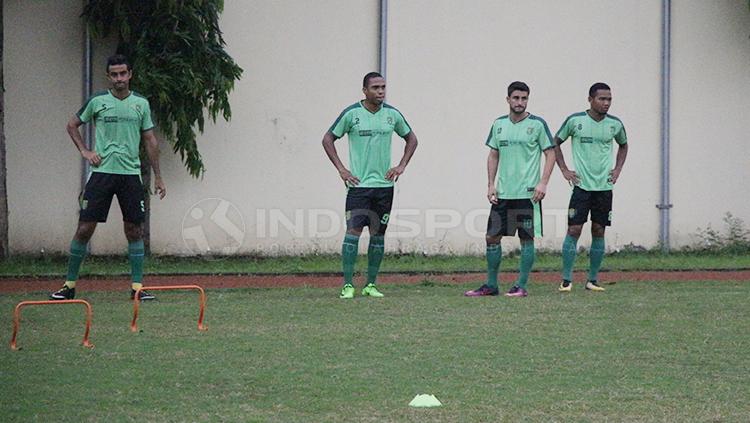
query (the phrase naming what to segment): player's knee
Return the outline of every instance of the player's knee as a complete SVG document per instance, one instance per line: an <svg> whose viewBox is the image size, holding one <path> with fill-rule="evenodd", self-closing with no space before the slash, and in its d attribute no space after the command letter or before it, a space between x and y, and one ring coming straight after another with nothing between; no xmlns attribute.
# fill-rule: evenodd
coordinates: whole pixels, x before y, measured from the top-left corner
<svg viewBox="0 0 750 423"><path fill-rule="evenodd" d="M499 235L495 236L491 235L487 234L489 235L486 235L486 244L489 245L495 245L500 243L503 236Z"/></svg>
<svg viewBox="0 0 750 423"><path fill-rule="evenodd" d="M93 235L96 227L96 222L79 222L74 238L79 242L83 243L87 243Z"/></svg>
<svg viewBox="0 0 750 423"><path fill-rule="evenodd" d="M591 233L593 237L604 237L605 233L605 226L599 225L601 224L597 224L593 223L591 229Z"/></svg>
<svg viewBox="0 0 750 423"><path fill-rule="evenodd" d="M142 238L142 233L141 226L142 225L128 222L125 222L124 227L124 231L125 235L129 242L133 242L138 241Z"/></svg>
<svg viewBox="0 0 750 423"><path fill-rule="evenodd" d="M582 230L582 225L576 225L572 226L569 226L567 231L567 235L577 239L580 237Z"/></svg>
<svg viewBox="0 0 750 423"><path fill-rule="evenodd" d="M363 229L364 228L348 228L346 232L347 234L357 236L361 236Z"/></svg>

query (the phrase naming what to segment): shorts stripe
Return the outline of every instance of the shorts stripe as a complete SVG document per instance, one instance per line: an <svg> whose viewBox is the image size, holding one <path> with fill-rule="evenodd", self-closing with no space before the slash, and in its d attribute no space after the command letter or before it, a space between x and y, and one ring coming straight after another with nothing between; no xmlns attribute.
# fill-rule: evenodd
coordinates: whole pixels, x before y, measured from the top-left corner
<svg viewBox="0 0 750 423"><path fill-rule="evenodd" d="M534 237L543 237L543 225L542 214L541 201L538 202L532 202L533 208L533 217Z"/></svg>

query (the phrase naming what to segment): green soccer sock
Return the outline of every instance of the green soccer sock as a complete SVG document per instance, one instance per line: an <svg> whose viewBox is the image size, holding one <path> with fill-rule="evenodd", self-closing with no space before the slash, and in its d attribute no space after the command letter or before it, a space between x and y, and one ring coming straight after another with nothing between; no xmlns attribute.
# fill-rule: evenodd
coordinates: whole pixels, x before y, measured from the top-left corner
<svg viewBox="0 0 750 423"><path fill-rule="evenodd" d="M530 271L531 271L535 258L535 248L533 240L521 242L521 252L519 272L519 276L517 284L520 288L526 289Z"/></svg>
<svg viewBox="0 0 750 423"><path fill-rule="evenodd" d="M590 256L590 263L589 280L593 281L597 281L598 274L604 257L605 249L605 241L604 237L592 237L592 242L589 254Z"/></svg>
<svg viewBox="0 0 750 423"><path fill-rule="evenodd" d="M367 283L375 284L384 253L384 236L380 235L375 235L370 237L370 240L368 248L368 270Z"/></svg>
<svg viewBox="0 0 750 423"><path fill-rule="evenodd" d="M572 273L574 262L576 257L576 253L578 238L567 235L563 243L562 248L562 255L563 267L562 276L563 280L572 281Z"/></svg>
<svg viewBox="0 0 750 423"><path fill-rule="evenodd" d="M131 269L131 281L134 283L141 283L143 278L143 272L145 253L144 243L143 240L128 243L128 253Z"/></svg>
<svg viewBox="0 0 750 423"><path fill-rule="evenodd" d="M344 280L344 284L353 284L354 269L357 257L358 250L359 236L350 234L346 234L342 246L342 259Z"/></svg>
<svg viewBox="0 0 750 423"><path fill-rule="evenodd" d="M488 244L486 248L487 272L487 279L486 283L489 287L497 289L498 287L498 273L502 257L501 245L499 244Z"/></svg>
<svg viewBox="0 0 750 423"><path fill-rule="evenodd" d="M87 243L82 243L73 238L70 245L68 265L66 278L67 282L66 283L70 288L74 288L79 275L79 270L87 252Z"/></svg>

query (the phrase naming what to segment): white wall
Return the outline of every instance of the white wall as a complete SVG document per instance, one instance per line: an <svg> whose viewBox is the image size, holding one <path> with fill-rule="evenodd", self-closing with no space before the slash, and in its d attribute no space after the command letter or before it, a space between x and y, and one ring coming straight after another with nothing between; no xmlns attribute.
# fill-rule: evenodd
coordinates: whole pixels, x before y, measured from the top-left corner
<svg viewBox="0 0 750 423"><path fill-rule="evenodd" d="M82 163L80 157L65 131L65 125L70 116L80 108L82 100L81 74L82 40L77 9L71 5L81 3L72 1L38 2L5 1L3 17L4 40L5 128L7 151L7 176L9 219L9 244L12 252L38 252L42 249L53 251L66 249L75 230Z"/></svg>
<svg viewBox="0 0 750 423"><path fill-rule="evenodd" d="M672 147L673 211L672 234L677 244L693 242L691 235L695 233L697 227L704 227L710 222L714 228L723 228L722 218L727 211L750 224L750 201L746 184L750 179L750 153L747 149L750 114L750 15L747 2L726 0L706 2L679 2L673 13L673 37L674 41L673 72Z"/></svg>
<svg viewBox="0 0 750 423"><path fill-rule="evenodd" d="M607 2L576 1L535 3L480 1L464 3L424 0L391 3L390 63L389 78L392 101L406 111L423 143L409 177L403 184L404 202L412 206L454 208L463 214L476 209L488 209L486 198L486 137L493 120L507 113L506 88L514 79L527 82L531 89L528 111L544 117L554 135L567 115L587 109L588 89L593 82L604 81L612 86L614 101L611 112L623 120L629 133L630 157L615 191L613 226L608 232L610 246L633 242L652 246L656 239L658 222L654 207L658 199L658 166L652 159L658 155L659 69L659 3L637 1ZM543 206L545 213L543 246L558 248L564 237L570 189L555 168ZM465 227L449 230L446 239L454 251L462 251L470 247L483 250L483 237L467 237ZM430 194L426 199L418 195L427 186ZM564 149L570 165L570 144L565 144ZM639 214L638 222L628 217Z"/></svg>
<svg viewBox="0 0 750 423"><path fill-rule="evenodd" d="M396 187L395 212L386 246L391 251L482 252L486 212L485 136L494 118L507 113L506 86L516 78L531 85L530 111L545 118L554 134L568 114L585 110L588 86L600 80L612 85L614 100L611 112L625 121L630 143L629 159L614 192L614 225L607 231L608 246L615 249L629 243L653 247L658 240L660 71L660 3L631 0L604 2L579 0L527 2L414 0L390 2L388 44L388 101L402 111L420 139L420 148ZM208 125L199 142L207 170L203 180L191 179L168 145L162 145L162 171L169 192L165 201L152 200L152 250L160 254L190 254L200 249L194 239L201 232L214 252L275 254L339 250L343 231L344 187L320 146L321 137L342 109L361 98L361 76L378 66L378 0L302 2L280 1L226 1L221 24L230 54L245 71L231 96L233 121ZM64 130L65 121L81 106L81 71L82 43L79 2L69 0L53 2L5 1L5 93L11 250L15 252L65 251L75 227L80 161ZM673 2L672 158L673 236L676 245L692 242L690 234L709 223L719 227L725 210L750 222L750 204L740 184L749 177L743 130L748 118L750 46L747 41L750 19L746 1ZM569 189L556 168L545 201L545 236L538 245L558 249L564 235ZM92 242L93 253L116 253L124 250L119 211L114 204L108 224L100 226ZM96 90L105 87L99 71L112 43L96 46ZM224 220L211 215L222 204L228 207ZM336 142L342 159L347 157L346 140ZM394 159L400 158L403 142L395 138ZM570 163L569 144L563 146Z"/></svg>

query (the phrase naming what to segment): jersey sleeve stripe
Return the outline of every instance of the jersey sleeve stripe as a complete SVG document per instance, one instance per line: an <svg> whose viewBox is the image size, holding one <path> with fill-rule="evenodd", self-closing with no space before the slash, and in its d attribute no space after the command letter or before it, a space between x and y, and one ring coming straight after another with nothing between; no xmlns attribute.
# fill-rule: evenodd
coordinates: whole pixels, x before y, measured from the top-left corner
<svg viewBox="0 0 750 423"><path fill-rule="evenodd" d="M80 119L81 116L84 111L91 101L96 98L102 96L109 94L109 91L105 90L101 90L94 93L86 102L76 113L76 116Z"/></svg>
<svg viewBox="0 0 750 423"><path fill-rule="evenodd" d="M548 126L545 120L540 117L533 115L528 116L532 119L541 123L551 143L552 143L554 138L552 136Z"/></svg>
<svg viewBox="0 0 750 423"><path fill-rule="evenodd" d="M490 130L488 136L486 140L485 145L492 149L496 150L498 149L491 145L491 140L493 135L494 125L490 128Z"/></svg>
<svg viewBox="0 0 750 423"><path fill-rule="evenodd" d="M606 116L620 123L622 130L622 132L625 138L625 143L620 143L616 138L615 141L620 145L628 144L627 143L627 135L624 124L619 118L613 115L609 114L606 115Z"/></svg>
<svg viewBox="0 0 750 423"><path fill-rule="evenodd" d="M330 132L339 139L343 134L339 135L334 133L333 130L339 122L348 112L357 108L361 107L361 105L358 101L358 103L353 104L343 110L328 130L328 132Z"/></svg>
<svg viewBox="0 0 750 423"><path fill-rule="evenodd" d="M586 114L586 112L577 112L579 113L570 114L572 115L568 116L560 127L560 128L555 135L555 137L560 139L559 135L562 130L567 124L570 119L574 117L582 116ZM567 141L565 139L561 139L562 143L563 142ZM553 142L554 144L554 139Z"/></svg>
<svg viewBox="0 0 750 423"><path fill-rule="evenodd" d="M404 136L408 135L412 130L411 126L408 122L403 114L397 109L389 104L383 103L383 107L389 109L393 110L399 114L402 118L409 129L409 133L408 131Z"/></svg>

